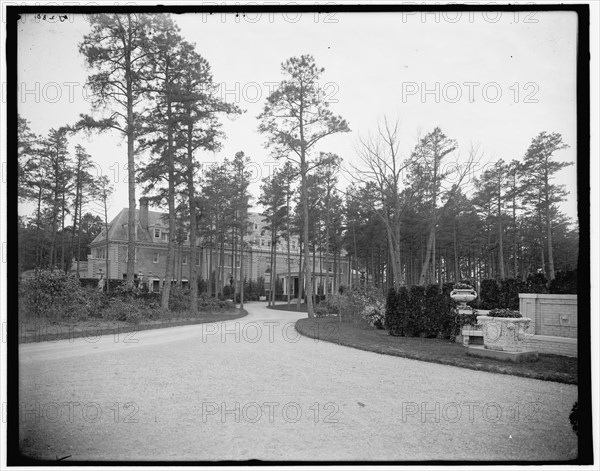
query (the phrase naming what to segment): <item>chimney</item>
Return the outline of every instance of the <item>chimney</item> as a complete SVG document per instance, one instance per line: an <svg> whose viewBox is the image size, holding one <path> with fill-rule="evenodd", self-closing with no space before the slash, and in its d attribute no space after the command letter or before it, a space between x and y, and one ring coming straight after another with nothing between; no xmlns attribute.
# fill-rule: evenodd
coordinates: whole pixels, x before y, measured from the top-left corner
<svg viewBox="0 0 600 471"><path fill-rule="evenodd" d="M139 200L140 210L139 214L139 218L141 226L144 230L148 230L148 198L146 197L141 197Z"/></svg>

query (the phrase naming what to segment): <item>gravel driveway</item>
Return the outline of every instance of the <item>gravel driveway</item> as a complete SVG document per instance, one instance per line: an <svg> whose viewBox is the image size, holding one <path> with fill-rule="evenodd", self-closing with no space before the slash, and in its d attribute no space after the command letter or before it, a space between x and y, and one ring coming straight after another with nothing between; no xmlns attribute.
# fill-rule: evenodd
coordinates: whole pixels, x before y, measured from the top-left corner
<svg viewBox="0 0 600 471"><path fill-rule="evenodd" d="M36 458L76 460L457 460L568 460L576 457L577 440L567 417L578 393L576 386L470 370L366 352L299 336L293 327L296 320L306 314L267 310L264 303L247 304L248 317L226 322L143 331L136 334L20 345L20 441L23 454Z"/></svg>

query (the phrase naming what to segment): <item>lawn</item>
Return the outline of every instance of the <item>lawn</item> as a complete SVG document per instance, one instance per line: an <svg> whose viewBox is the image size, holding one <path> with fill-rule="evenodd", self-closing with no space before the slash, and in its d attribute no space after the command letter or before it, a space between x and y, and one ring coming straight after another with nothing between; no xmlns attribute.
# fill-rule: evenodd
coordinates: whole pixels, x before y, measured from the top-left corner
<svg viewBox="0 0 600 471"><path fill-rule="evenodd" d="M460 344L449 340L391 336L387 331L370 328L358 324L340 323L338 318L327 317L310 319L304 318L297 321L296 328L300 333L309 337L359 349L378 353L478 370L570 384L577 384L577 359L573 358L547 354L539 354L539 360L535 362L519 363L505 362L492 359L470 357L466 355L466 348Z"/></svg>
<svg viewBox="0 0 600 471"><path fill-rule="evenodd" d="M104 336L115 336L131 334L140 331L145 330L232 320L248 315L245 310L236 309L228 312L199 312L195 317L185 317L177 316L156 320L144 320L136 324L124 321L112 321L95 318L90 318L86 320L69 321L64 319L54 322L44 318L20 322L18 334L19 343L30 343L47 341L51 342L61 340L83 337L90 339L94 339Z"/></svg>

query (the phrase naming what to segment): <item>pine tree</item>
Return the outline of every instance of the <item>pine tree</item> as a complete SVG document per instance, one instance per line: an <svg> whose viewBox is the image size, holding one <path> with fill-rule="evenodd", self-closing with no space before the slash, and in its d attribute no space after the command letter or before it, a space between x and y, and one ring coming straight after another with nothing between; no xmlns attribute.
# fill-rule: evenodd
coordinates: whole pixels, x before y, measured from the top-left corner
<svg viewBox="0 0 600 471"><path fill-rule="evenodd" d="M101 131L116 130L127 138L128 196L129 207L128 212L127 283L133 287L135 262L135 208L136 204L135 189L136 174L135 167L136 142L139 138L141 117L144 111L144 98L146 94L149 75L148 59L150 54L149 48L150 16L145 14L128 13L124 14L94 14L86 15L92 29L79 45L79 50L85 57L87 66L96 73L88 76L87 83L91 93L93 111L110 110L108 117L97 119L89 115L82 115L78 127Z"/></svg>
<svg viewBox="0 0 600 471"><path fill-rule="evenodd" d="M555 279L555 274L552 232L552 215L558 203L563 201L568 193L563 185L552 184L552 181L556 173L562 169L574 164L570 162L559 162L553 159L555 153L568 148L567 144L563 142L562 137L559 133L550 133L542 132L533 139L525 155L523 166L524 175L527 175L526 184L530 187L530 191L537 192L539 199L539 219L544 221L545 225L548 254L549 280Z"/></svg>
<svg viewBox="0 0 600 471"><path fill-rule="evenodd" d="M315 144L331 134L350 131L347 122L339 116L335 116L329 109L329 104L325 99L323 90L319 89L319 79L325 69L317 67L313 57L309 55L291 58L282 64L282 71L286 78L279 85L268 97L263 111L259 117L261 121L259 131L268 135L269 139L267 145L273 148L276 157L286 156L298 166L301 179L300 191L304 209L304 225L303 230L304 242L308 242L309 234L308 195L307 178L310 167L309 160L310 152ZM311 269L308 260L308 250L305 250L305 261L304 265L308 316L314 318L312 295ZM293 153L296 158L290 157Z"/></svg>

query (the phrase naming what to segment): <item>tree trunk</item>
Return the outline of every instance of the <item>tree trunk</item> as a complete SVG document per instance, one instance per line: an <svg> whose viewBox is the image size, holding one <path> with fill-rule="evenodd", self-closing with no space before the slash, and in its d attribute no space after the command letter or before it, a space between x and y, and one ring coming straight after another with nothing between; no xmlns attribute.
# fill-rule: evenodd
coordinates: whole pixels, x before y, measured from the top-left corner
<svg viewBox="0 0 600 471"><path fill-rule="evenodd" d="M109 253L109 236L108 231L109 233L107 214L107 200L108 196L105 192L103 196L104 208L104 212L105 234L105 244L106 248L105 261L106 274L105 279L106 293L108 294L110 291L110 276Z"/></svg>
<svg viewBox="0 0 600 471"><path fill-rule="evenodd" d="M547 243L548 251L549 280L553 280L555 277L555 273L553 252L552 235L552 226L550 214L551 208L550 200L549 195L549 178L547 168L548 170L548 158L546 158L545 172L544 176L545 194L545 207Z"/></svg>
<svg viewBox="0 0 600 471"><path fill-rule="evenodd" d="M233 242L232 251L232 265L233 287L233 303L235 307L237 300L237 241L237 230L235 225L237 219L234 215L234 225L232 229L232 244Z"/></svg>
<svg viewBox="0 0 600 471"><path fill-rule="evenodd" d="M240 278L241 282L240 287L240 309L244 309L244 289L245 285L244 266L244 233L246 229L246 222L245 213L242 216L242 223L240 237ZM242 210L245 212L245 208Z"/></svg>
<svg viewBox="0 0 600 471"><path fill-rule="evenodd" d="M497 202L498 218L498 224L499 230L498 234L499 238L499 256L498 260L500 277L501 280L505 280L504 252L503 245L503 238L502 215L502 210L501 187L501 180L502 182L501 175L498 182L498 198Z"/></svg>
<svg viewBox="0 0 600 471"><path fill-rule="evenodd" d="M459 255L458 251L457 232L457 221L455 217L453 228L453 243L454 253L455 277L454 277L456 282L460 282L461 277L460 274Z"/></svg>
<svg viewBox="0 0 600 471"><path fill-rule="evenodd" d="M82 198L80 198L79 201L79 218L77 236L77 255L76 276L78 280L80 277L80 269L81 247L81 222Z"/></svg>
<svg viewBox="0 0 600 471"><path fill-rule="evenodd" d="M308 199L307 176L307 164L305 161L304 151L302 152L301 167L301 195L303 206L303 231L305 244L307 244L309 240L309 216ZM308 244L304 251L304 274L305 292L307 307L308 317L313 319L314 315L312 293L312 278L309 257L309 249Z"/></svg>
<svg viewBox="0 0 600 471"><path fill-rule="evenodd" d="M286 216L287 248L287 269L288 273L287 284L287 299L288 311L290 306L291 300L291 256L290 243L291 239L290 226L290 189L288 184L286 196L286 205L287 211Z"/></svg>
<svg viewBox="0 0 600 471"><path fill-rule="evenodd" d="M199 257L197 243L197 213L195 197L193 150L193 125L189 124L187 130L187 158L188 162L187 175L187 186L189 202L190 226L189 243L190 241L190 273L189 277L190 287L190 310L194 315L198 310L198 283L196 261Z"/></svg>
<svg viewBox="0 0 600 471"><path fill-rule="evenodd" d="M302 296L304 289L304 278L302 270L303 245L303 237L301 237L299 241L299 258L298 285L297 302L296 309L299 310L301 302L303 296Z"/></svg>
<svg viewBox="0 0 600 471"><path fill-rule="evenodd" d="M166 112L167 124L167 148L166 148L168 164L168 212L169 230L167 254L165 277L165 283L163 290L161 302L161 306L163 310L169 310L169 301L173 271L172 265L174 257L174 250L176 225L175 214L175 170L173 142L172 110L171 97L167 93L167 108ZM165 75L168 76L168 70Z"/></svg>
<svg viewBox="0 0 600 471"><path fill-rule="evenodd" d="M422 268L419 280L419 284L423 286L427 281L428 270L431 262L431 258L432 254L435 236L435 221L430 230L429 236L428 236L426 252L425 258L422 265Z"/></svg>
<svg viewBox="0 0 600 471"><path fill-rule="evenodd" d="M127 275L127 285L132 288L134 281L135 259L135 223L136 219L135 176L134 141L135 141L134 118L133 103L134 105L133 86L133 73L131 59L132 49L131 38L132 34L131 15L128 13L128 20L127 43L124 53L125 59L125 71L127 102L127 125L126 129L127 141L128 183L128 195L129 203L128 214ZM167 290L167 301L168 299L168 288ZM170 233L170 238L174 235Z"/></svg>

